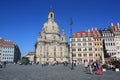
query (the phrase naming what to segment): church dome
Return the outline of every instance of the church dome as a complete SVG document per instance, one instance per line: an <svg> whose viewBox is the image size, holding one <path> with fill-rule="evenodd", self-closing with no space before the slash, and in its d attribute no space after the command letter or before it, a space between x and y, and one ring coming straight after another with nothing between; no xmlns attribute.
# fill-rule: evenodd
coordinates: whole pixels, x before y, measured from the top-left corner
<svg viewBox="0 0 120 80"><path fill-rule="evenodd" d="M52 34L56 33L54 34L59 34L59 27L55 21L54 20L54 13L51 9L48 14L48 21L44 23L42 31L43 29L45 32L46 33L54 33Z"/></svg>

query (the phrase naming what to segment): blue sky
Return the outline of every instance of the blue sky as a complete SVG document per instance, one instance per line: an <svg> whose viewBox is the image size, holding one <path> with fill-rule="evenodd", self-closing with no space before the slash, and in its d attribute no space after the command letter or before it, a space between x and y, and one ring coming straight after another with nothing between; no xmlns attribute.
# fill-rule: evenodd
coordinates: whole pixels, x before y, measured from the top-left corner
<svg viewBox="0 0 120 80"><path fill-rule="evenodd" d="M51 5L53 9L55 16L55 20L58 24L61 32L62 27L64 27L66 33L67 39L69 42L70 28L70 19L72 16L73 22L73 33L90 29L93 27L95 28L95 27L99 29L107 28L110 24L112 21L115 25L118 22L120 22L120 1L118 0L0 0L0 37L4 38L4 39L13 41L14 43L18 44L19 47L21 51L22 55L24 55L28 52L30 51L34 51L34 45L38 37L38 33L41 31L43 24L47 21L48 13Z"/></svg>

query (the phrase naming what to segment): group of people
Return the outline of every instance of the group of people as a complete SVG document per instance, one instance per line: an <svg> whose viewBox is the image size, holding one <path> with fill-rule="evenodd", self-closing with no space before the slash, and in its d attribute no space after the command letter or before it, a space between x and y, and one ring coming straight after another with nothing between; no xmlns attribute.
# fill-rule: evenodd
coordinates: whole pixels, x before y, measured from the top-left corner
<svg viewBox="0 0 120 80"><path fill-rule="evenodd" d="M96 62L85 62L85 69L87 73L93 74L97 74L101 75L102 73L102 65Z"/></svg>
<svg viewBox="0 0 120 80"><path fill-rule="evenodd" d="M4 67L5 69L6 65L6 61L2 62L0 60L0 68L3 68Z"/></svg>

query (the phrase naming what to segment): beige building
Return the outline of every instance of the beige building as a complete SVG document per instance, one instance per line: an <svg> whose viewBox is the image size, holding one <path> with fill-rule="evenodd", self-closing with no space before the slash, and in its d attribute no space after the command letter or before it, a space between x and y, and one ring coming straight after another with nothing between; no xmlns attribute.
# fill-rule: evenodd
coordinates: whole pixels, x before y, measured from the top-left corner
<svg viewBox="0 0 120 80"><path fill-rule="evenodd" d="M54 21L54 14L53 10L50 10L48 14L48 18L47 22L45 22L42 28L42 30L39 34L38 39L35 46L36 56L36 62L49 62L58 61L60 62L68 60L68 42L66 40L66 36L63 28L62 31L62 35L60 35L59 28L58 24Z"/></svg>
<svg viewBox="0 0 120 80"><path fill-rule="evenodd" d="M70 45L72 53L73 53L73 60L74 60L80 63L85 63L87 60L87 62L94 61L102 61L104 63L103 47L101 36L98 30L87 30L89 31L85 31L77 32L71 36L71 44L73 45Z"/></svg>
<svg viewBox="0 0 120 80"><path fill-rule="evenodd" d="M35 52L28 52L25 57L27 57L31 63L34 63L35 61Z"/></svg>
<svg viewBox="0 0 120 80"><path fill-rule="evenodd" d="M94 40L94 48L95 52L94 50L94 56L95 60L103 63L104 65L105 62L104 57L103 44L103 39L99 31L99 30L96 29L94 30L89 31L92 33Z"/></svg>

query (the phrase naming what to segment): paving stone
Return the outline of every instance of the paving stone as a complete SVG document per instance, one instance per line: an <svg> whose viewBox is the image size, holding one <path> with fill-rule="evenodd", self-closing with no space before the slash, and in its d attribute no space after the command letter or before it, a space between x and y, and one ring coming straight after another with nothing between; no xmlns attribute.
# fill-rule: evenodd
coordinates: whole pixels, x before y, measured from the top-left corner
<svg viewBox="0 0 120 80"><path fill-rule="evenodd" d="M75 67L74 66L74 70L71 70L71 65L66 66L68 67L61 65L63 64L52 66L51 65L43 67L40 65L27 65L9 64L5 67L7 68L3 68L1 69L0 67L0 80L119 80L120 78L120 72L116 72L111 70L109 70L105 72L104 71L102 75L90 74L86 73L83 65L79 65Z"/></svg>

